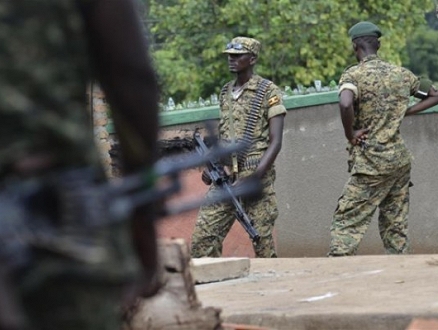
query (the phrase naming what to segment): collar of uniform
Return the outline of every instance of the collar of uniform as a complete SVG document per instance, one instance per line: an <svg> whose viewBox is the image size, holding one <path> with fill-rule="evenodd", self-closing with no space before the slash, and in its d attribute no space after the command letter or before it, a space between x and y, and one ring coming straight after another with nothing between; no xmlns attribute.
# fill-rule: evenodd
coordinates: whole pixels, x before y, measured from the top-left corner
<svg viewBox="0 0 438 330"><path fill-rule="evenodd" d="M253 74L247 83L245 89L253 90L257 90L258 84L261 79L262 79L259 75ZM236 82L236 80L234 80L231 86L235 86Z"/></svg>
<svg viewBox="0 0 438 330"><path fill-rule="evenodd" d="M361 64L362 63L374 60L379 59L378 55L376 54L371 54L373 55L369 55L365 57L361 60Z"/></svg>

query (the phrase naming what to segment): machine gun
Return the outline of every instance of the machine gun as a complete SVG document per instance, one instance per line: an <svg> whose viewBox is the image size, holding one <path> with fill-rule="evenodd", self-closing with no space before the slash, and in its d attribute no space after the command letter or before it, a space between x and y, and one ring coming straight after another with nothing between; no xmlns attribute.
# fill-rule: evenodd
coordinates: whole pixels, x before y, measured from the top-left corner
<svg viewBox="0 0 438 330"><path fill-rule="evenodd" d="M68 234L80 231L90 233L104 226L129 220L135 209L143 205L154 203L162 203L161 216L181 213L198 207L202 204L220 202L254 193L262 188L259 181L249 181L243 185L231 188L209 200L202 199L176 204L166 204L165 199L181 190L180 173L187 169L203 166L209 162L242 149L242 144L228 148L212 148L209 153L200 156L196 151L189 153L163 158L157 161L152 168L118 179L103 183L96 183L96 170L89 168L80 168L51 173L41 178L29 179L8 179L2 186L0 192L0 293L0 329L10 329L9 325L17 325L23 319L17 303L13 301L15 294L7 291L9 275L15 270L27 266L32 260L32 247L48 249L55 253L61 253L79 261L94 263L103 260L105 253L100 247L88 243L86 238Z"/></svg>
<svg viewBox="0 0 438 330"><path fill-rule="evenodd" d="M226 191L216 195L214 199L199 199L179 204L166 204L164 199L181 190L179 175L184 170L201 166L242 149L242 144L233 147L221 148L213 148L207 153L200 155L195 151L181 155L171 156L158 160L152 168L132 175L102 183L96 183L95 170L88 168L80 168L49 174L42 178L12 182L4 186L0 192L0 260L4 260L13 268L25 266L31 260L30 247L37 246L50 249L84 262L97 262L102 255L102 251L81 241L76 241L63 233L80 229L90 232L103 226L128 220L137 207L152 203L159 203L163 205L160 216L181 213L198 207L204 203L215 203L234 199L237 203L237 197L245 196L261 190L261 183L257 180L249 181L238 187L227 187ZM56 205L50 211L45 210L47 204ZM252 231L253 238L258 237L257 233ZM56 216L51 212L56 208Z"/></svg>
<svg viewBox="0 0 438 330"><path fill-rule="evenodd" d="M223 166L217 161L218 157L211 157L207 163L207 171L214 185L221 188L229 197L229 199L233 204L235 208L235 214L236 218L248 234L253 242L258 242L260 238L259 234L253 226L253 222L246 213L238 199L238 196L233 192L233 188L230 181L230 177L226 173ZM206 145L199 132L195 132L194 135L195 147L202 158L212 152ZM253 179L249 179L245 184L250 183ZM261 190L253 191L255 194Z"/></svg>

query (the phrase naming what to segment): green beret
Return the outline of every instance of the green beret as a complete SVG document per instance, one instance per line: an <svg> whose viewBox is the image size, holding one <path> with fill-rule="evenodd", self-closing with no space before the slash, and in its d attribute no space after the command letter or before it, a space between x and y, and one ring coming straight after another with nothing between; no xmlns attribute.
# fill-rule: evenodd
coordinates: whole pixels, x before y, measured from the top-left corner
<svg viewBox="0 0 438 330"><path fill-rule="evenodd" d="M359 37L370 36L372 36L378 38L382 36L382 33L378 27L374 24L370 22L364 21L363 21L356 24L349 29L348 33L351 39L352 40L353 40Z"/></svg>

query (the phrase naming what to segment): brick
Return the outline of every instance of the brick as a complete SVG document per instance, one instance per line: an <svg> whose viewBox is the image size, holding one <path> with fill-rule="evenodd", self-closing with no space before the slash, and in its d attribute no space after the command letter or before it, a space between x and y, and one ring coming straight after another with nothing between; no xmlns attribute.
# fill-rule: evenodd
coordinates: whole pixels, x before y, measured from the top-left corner
<svg viewBox="0 0 438 330"><path fill-rule="evenodd" d="M94 131L94 135L96 139L98 139L103 140L103 139L107 140L109 138L109 134L104 127L96 127Z"/></svg>
<svg viewBox="0 0 438 330"><path fill-rule="evenodd" d="M438 319L436 319L416 318L418 319L413 319L406 330L427 330L438 329Z"/></svg>
<svg viewBox="0 0 438 330"><path fill-rule="evenodd" d="M102 126L107 125L108 121L108 119L106 118L95 118L94 121L94 125L97 126Z"/></svg>
<svg viewBox="0 0 438 330"><path fill-rule="evenodd" d="M104 152L107 153L111 148L111 146L109 142L105 140L102 140L98 142L98 147L100 151L100 152Z"/></svg>

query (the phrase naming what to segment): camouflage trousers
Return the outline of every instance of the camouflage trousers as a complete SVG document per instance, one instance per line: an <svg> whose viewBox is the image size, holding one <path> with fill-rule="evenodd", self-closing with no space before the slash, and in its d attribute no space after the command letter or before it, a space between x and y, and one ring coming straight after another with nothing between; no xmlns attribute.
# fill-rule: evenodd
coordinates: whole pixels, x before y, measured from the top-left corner
<svg viewBox="0 0 438 330"><path fill-rule="evenodd" d="M402 254L407 253L409 247L407 221L408 221L410 174L411 165L407 165L393 174L380 176L352 175L346 184L335 211L331 227L331 239L329 256L342 256L355 255L359 245L370 224L373 215L378 207L379 211L378 224L379 232L385 249L388 254Z"/></svg>
<svg viewBox="0 0 438 330"><path fill-rule="evenodd" d="M192 238L191 253L193 258L208 257L220 257L222 253L222 245L225 238L235 221L235 209L232 203L215 203L217 204L203 205L200 209ZM258 232L260 236L258 243L253 243L253 247L256 257L265 258L270 258L277 257L273 236L273 232L275 221L278 215L277 201L273 185L275 178L275 171L271 170L262 181L264 188L261 197L255 200L243 200L242 205L248 215L254 222L254 227ZM214 186L211 186L206 197L212 197L218 189Z"/></svg>

